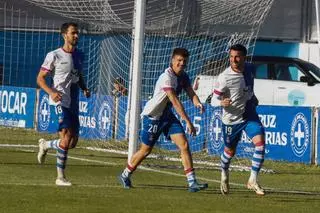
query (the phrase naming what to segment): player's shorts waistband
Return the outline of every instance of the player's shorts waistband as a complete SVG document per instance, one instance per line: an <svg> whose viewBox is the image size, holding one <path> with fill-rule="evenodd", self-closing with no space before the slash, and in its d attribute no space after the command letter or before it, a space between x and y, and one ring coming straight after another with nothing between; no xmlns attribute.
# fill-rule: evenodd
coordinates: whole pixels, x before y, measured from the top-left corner
<svg viewBox="0 0 320 213"><path fill-rule="evenodd" d="M147 115L147 117L151 120L160 120L160 117L158 116L153 116Z"/></svg>
<svg viewBox="0 0 320 213"><path fill-rule="evenodd" d="M151 120L160 120L160 117L158 116L145 115L141 115L141 118L146 117Z"/></svg>

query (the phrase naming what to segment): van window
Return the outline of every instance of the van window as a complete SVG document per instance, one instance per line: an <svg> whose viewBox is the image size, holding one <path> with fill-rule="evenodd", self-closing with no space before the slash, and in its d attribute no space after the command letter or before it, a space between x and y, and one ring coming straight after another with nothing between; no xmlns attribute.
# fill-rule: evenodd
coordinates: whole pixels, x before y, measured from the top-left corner
<svg viewBox="0 0 320 213"><path fill-rule="evenodd" d="M320 68L311 63L307 63L309 62L305 63L304 62L304 67L305 65L307 72L308 70L310 74L319 82L320 82Z"/></svg>
<svg viewBox="0 0 320 213"><path fill-rule="evenodd" d="M289 72L292 78L292 81L300 81L300 77L303 76L305 76L303 72L300 69L294 65L289 65L288 70L289 68Z"/></svg>
<svg viewBox="0 0 320 213"><path fill-rule="evenodd" d="M255 78L260 79L268 79L268 65L266 64L255 64Z"/></svg>
<svg viewBox="0 0 320 213"><path fill-rule="evenodd" d="M301 70L296 66L292 64L275 64L275 72L276 80L289 81L300 81L300 77L303 76L305 76Z"/></svg>
<svg viewBox="0 0 320 213"><path fill-rule="evenodd" d="M291 73L289 72L288 65L286 64L275 64L275 74L276 80L289 81L293 80L292 79Z"/></svg>

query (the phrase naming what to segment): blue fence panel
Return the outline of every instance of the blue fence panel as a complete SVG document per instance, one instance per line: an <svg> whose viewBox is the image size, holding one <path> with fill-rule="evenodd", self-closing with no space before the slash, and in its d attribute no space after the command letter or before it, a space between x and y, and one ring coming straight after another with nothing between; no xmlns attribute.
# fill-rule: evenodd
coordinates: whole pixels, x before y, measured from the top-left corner
<svg viewBox="0 0 320 213"><path fill-rule="evenodd" d="M27 128L33 128L34 124L34 111L35 107L36 89L32 88L22 88L7 86L2 86L0 89L0 125L7 126Z"/></svg>

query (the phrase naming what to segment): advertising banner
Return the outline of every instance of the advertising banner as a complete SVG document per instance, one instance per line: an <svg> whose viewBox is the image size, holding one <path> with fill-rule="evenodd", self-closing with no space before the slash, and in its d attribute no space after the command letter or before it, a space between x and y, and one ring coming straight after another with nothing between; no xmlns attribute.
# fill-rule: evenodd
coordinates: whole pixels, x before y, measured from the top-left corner
<svg viewBox="0 0 320 213"><path fill-rule="evenodd" d="M9 86L0 86L0 125L5 126L17 127L28 128L33 128L34 124L34 113L35 107L36 89L32 88L13 87Z"/></svg>
<svg viewBox="0 0 320 213"><path fill-rule="evenodd" d="M119 96L121 97L117 97L116 101L118 108L117 106L118 119L114 119L117 120L117 123L115 131L116 133L116 139L119 140L125 140L126 138L126 132L128 127L126 126L126 122L128 122L129 117L128 119L129 114L127 113L128 97L126 96Z"/></svg>
<svg viewBox="0 0 320 213"><path fill-rule="evenodd" d="M259 116L261 122L265 128L266 154L266 159L294 162L311 163L312 129L312 108L308 107L262 106L258 106L257 109ZM99 96L93 95L88 99L80 95L79 106L80 137L91 139L112 139L125 140L126 125L127 97L119 97L117 104L117 110L114 109L115 98L111 96ZM197 136L193 137L186 134L192 152L198 152L207 149L209 154L213 156L220 156L224 147L221 116L221 108L215 108L209 105L205 105L206 111L201 115L199 111L190 101L183 102L187 115L192 115L190 118L197 132ZM58 122L55 107L50 105L48 95L42 91L40 91L38 114L38 130L46 132L57 132ZM5 111L8 115L9 109L6 105L6 99L11 100L10 112L14 111L17 114L24 114L24 110L26 105L25 97L19 89L20 93L16 93L8 91L1 93L2 112L1 116L2 120ZM237 157L251 158L254 151L254 146L244 132L237 146ZM177 146L171 141L161 135L156 145L161 148L168 150L178 150ZM14 107L13 96L16 95L21 104ZM184 128L186 130L185 122L181 121ZM176 115L178 119L181 117Z"/></svg>
<svg viewBox="0 0 320 213"><path fill-rule="evenodd" d="M100 139L104 140L107 139L111 139L112 136L114 115L113 104L113 96L99 96L93 94L90 98L86 98L80 93L79 110L80 132L80 137L91 139Z"/></svg>
<svg viewBox="0 0 320 213"><path fill-rule="evenodd" d="M266 152L266 159L279 160L293 162L311 163L312 129L312 108L308 107L296 107L274 106L259 106L257 109L259 116L261 122L265 128ZM221 123L221 111L217 108L213 108L210 113L208 129L208 153L214 155L220 155L223 150L223 142ZM237 147L237 153L238 157L251 157L254 151L254 147L249 138L244 133Z"/></svg>
<svg viewBox="0 0 320 213"><path fill-rule="evenodd" d="M114 114L113 111L113 98L109 96L98 96L93 94L90 98L84 97L80 92L79 103L79 118L80 126L79 135L84 138L91 139L109 139L112 137L113 119ZM49 100L49 96L45 92L41 90L39 95L38 118L38 124L37 129L41 132L53 133L57 132L59 124L55 105L50 105Z"/></svg>

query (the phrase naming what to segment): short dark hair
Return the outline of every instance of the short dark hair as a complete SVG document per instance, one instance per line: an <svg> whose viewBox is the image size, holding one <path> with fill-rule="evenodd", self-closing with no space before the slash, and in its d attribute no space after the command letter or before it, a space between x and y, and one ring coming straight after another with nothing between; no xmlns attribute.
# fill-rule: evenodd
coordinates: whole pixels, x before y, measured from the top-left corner
<svg viewBox="0 0 320 213"><path fill-rule="evenodd" d="M179 55L185 57L183 58L187 58L189 57L189 53L187 49L183 48L176 48L173 50L172 57L176 55Z"/></svg>
<svg viewBox="0 0 320 213"><path fill-rule="evenodd" d="M242 52L242 53L245 57L247 55L247 51L246 47L240 44L235 44L230 47L230 51L233 50Z"/></svg>
<svg viewBox="0 0 320 213"><path fill-rule="evenodd" d="M68 28L71 26L76 27L74 28L78 28L78 24L73 22L66 22L68 23L64 23L61 25L60 32L62 34L68 33L67 32Z"/></svg>

